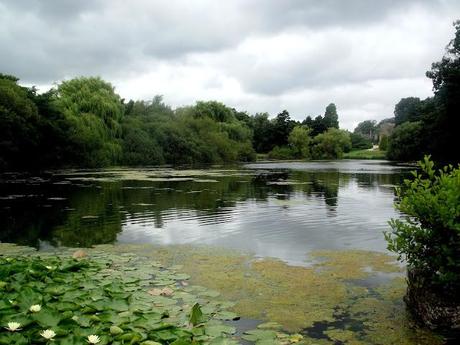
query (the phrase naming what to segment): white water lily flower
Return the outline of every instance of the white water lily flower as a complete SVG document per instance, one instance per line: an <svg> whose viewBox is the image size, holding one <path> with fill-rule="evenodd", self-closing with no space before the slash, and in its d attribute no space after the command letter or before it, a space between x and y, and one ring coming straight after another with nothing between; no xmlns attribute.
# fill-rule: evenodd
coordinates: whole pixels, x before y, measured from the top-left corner
<svg viewBox="0 0 460 345"><path fill-rule="evenodd" d="M8 322L7 325L6 329L12 332L20 330L21 324L17 322Z"/></svg>
<svg viewBox="0 0 460 345"><path fill-rule="evenodd" d="M31 312L35 313L40 311L41 309L41 305L37 304L36 305L32 305L29 309Z"/></svg>
<svg viewBox="0 0 460 345"><path fill-rule="evenodd" d="M89 335L87 339L89 340L87 340L89 344L96 344L100 342L100 340L99 336L95 335Z"/></svg>
<svg viewBox="0 0 460 345"><path fill-rule="evenodd" d="M54 338L56 334L53 330L48 329L46 330L45 330L41 332L40 331L40 335L44 338L48 340L50 340Z"/></svg>

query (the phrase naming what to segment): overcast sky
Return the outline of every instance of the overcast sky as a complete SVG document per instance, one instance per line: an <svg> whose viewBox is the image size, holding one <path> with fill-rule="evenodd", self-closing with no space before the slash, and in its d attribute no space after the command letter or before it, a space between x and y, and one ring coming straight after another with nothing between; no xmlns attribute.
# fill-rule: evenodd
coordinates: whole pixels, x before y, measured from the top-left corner
<svg viewBox="0 0 460 345"><path fill-rule="evenodd" d="M83 75L98 75L113 84L120 95L127 99L150 99L157 94L164 95L165 102L173 106L192 104L198 100L217 100L235 108L253 113L268 112L273 116L286 108L294 119L302 120L308 115L324 114L324 109L331 101L337 105L341 127L351 129L359 122L366 119L378 120L392 116L395 103L402 97L415 96L423 98L432 94L431 81L424 76L432 62L441 59L445 47L454 34L453 21L460 18L460 0L229 0L225 1L211 0L124 1L120 0L0 0L0 72L16 75L24 84L36 85L43 91L61 80Z"/></svg>

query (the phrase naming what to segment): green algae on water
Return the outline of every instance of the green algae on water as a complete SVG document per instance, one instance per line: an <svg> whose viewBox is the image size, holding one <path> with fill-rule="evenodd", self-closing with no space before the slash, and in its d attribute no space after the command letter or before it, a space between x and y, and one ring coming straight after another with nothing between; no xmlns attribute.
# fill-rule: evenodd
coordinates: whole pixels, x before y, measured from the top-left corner
<svg viewBox="0 0 460 345"><path fill-rule="evenodd" d="M181 270L191 275L191 282L219 292L223 298L235 302L234 306L230 309L242 317L270 322L281 325L281 329L287 332L304 334L299 344L348 344L352 345L371 344L432 345L443 344L442 338L430 332L417 328L406 314L402 299L405 292L404 270L395 262L395 257L377 252L353 250L347 251L317 251L310 254L312 264L307 267L290 266L280 260L272 259L260 259L248 254L226 249L190 246L178 246L160 247L129 245L104 246L110 251L132 251L150 255L164 264L177 264L182 266ZM362 283L381 273L387 279L376 286ZM310 330L324 328L319 334ZM283 342L277 337L272 343Z"/></svg>

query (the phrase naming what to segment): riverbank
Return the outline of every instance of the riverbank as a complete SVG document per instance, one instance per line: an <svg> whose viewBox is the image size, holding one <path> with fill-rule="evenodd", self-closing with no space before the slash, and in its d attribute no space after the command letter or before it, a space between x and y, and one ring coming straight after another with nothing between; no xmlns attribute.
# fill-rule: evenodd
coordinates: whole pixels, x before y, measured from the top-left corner
<svg viewBox="0 0 460 345"><path fill-rule="evenodd" d="M342 159L363 159L370 160L368 159L382 160L386 160L386 151L367 149L362 150L354 150L343 154ZM268 154L264 154L258 153L256 157L256 162L275 162L279 161L284 162L307 162L312 160L298 159L270 159ZM320 160L314 160L317 161L322 161ZM323 161L328 161L327 159Z"/></svg>
<svg viewBox="0 0 460 345"><path fill-rule="evenodd" d="M386 159L386 151L367 149L363 149L365 150L357 150L351 151L347 153L344 153L343 159L374 159L379 160Z"/></svg>

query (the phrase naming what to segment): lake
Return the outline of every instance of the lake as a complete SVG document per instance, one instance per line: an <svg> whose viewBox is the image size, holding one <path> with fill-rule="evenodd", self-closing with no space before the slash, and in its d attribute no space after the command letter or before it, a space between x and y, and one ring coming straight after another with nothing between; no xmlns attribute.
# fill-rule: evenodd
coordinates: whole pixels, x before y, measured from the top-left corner
<svg viewBox="0 0 460 345"><path fill-rule="evenodd" d="M267 163L249 164L232 168L211 168L199 170L156 168L98 170L92 171L64 171L44 174L40 176L4 175L0 183L0 218L2 222L0 241L24 244L43 249L52 246L88 247L97 244L115 243L190 244L206 244L250 251L259 256L275 257L292 264L304 264L307 251L318 249L359 249L385 251L386 246L382 232L388 229L388 219L399 216L393 205L395 197L394 188L407 172L407 167L394 165L384 161L343 161L296 163Z"/></svg>
<svg viewBox="0 0 460 345"><path fill-rule="evenodd" d="M211 289L233 305L231 310L242 318L229 323L237 329L237 335L264 322L274 322L287 332L300 334L301 344L338 345L344 344L419 345L455 344L457 338L448 339L417 327L407 315L403 301L406 287L405 270L386 249L383 232L389 229L388 220L403 216L394 209L395 188L409 173L410 167L383 161L342 160L314 162L272 162L197 169L160 167L54 171L36 175L13 173L2 174L0 182L0 242L10 242L35 248L48 256L77 247L85 247L89 256L113 258L128 255L178 269L190 276L191 289ZM6 253L19 251L4 243L0 248Z"/></svg>

